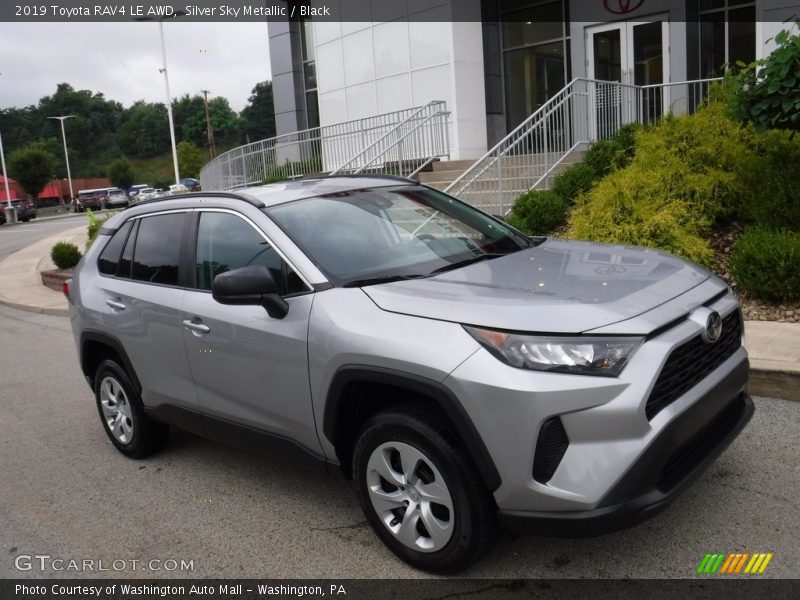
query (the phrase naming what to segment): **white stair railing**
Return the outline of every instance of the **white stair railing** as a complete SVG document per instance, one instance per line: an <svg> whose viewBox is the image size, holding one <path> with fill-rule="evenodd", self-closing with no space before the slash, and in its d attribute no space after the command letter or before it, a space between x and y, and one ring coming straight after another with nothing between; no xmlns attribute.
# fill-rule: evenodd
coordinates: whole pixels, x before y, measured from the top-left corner
<svg viewBox="0 0 800 600"><path fill-rule="evenodd" d="M355 155L350 160L333 171L330 175L343 174L355 174L369 172L385 173L407 177L412 177L438 158L449 157L448 112L444 101L433 101L418 110L390 131Z"/></svg>
<svg viewBox="0 0 800 600"><path fill-rule="evenodd" d="M611 137L626 123L650 123L669 113L694 112L707 98L710 85L720 79L711 79L643 86L615 82L576 78L547 101L450 184L444 191L494 214L507 215L519 195L543 185L556 168L574 151L594 141Z"/></svg>
<svg viewBox="0 0 800 600"><path fill-rule="evenodd" d="M365 148L376 147L376 142L396 136L398 131L414 127L410 124L421 114L431 110L435 113L446 113L445 102L434 102L422 107L417 107L337 124L309 129L247 144L233 149L218 156L203 167L200 174L200 180L203 190L218 191L230 190L273 181L301 178L305 175L335 171L344 165L351 164L352 157L361 153ZM441 122L437 122L428 134L443 136L445 149L448 147L446 118Z"/></svg>

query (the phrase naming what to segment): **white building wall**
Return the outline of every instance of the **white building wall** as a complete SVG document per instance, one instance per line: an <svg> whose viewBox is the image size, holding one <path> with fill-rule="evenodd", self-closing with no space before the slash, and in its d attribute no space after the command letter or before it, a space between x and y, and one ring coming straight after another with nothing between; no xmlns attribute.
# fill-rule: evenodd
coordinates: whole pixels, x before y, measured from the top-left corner
<svg viewBox="0 0 800 600"><path fill-rule="evenodd" d="M397 20L386 22L313 22L316 47L317 84L321 125L328 125L424 105L433 100L444 100L450 112L451 159L477 158L486 151L486 121L481 22L465 22L425 21L425 13L415 13L413 21ZM449 1L429 12L432 19L450 10ZM398 4L413 11L414 0L398 0Z"/></svg>

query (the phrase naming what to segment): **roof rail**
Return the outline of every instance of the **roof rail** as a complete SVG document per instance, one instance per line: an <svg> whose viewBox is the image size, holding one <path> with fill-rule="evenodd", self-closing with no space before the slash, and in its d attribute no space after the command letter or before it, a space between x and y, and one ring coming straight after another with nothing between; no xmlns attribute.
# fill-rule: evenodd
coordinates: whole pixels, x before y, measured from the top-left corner
<svg viewBox="0 0 800 600"><path fill-rule="evenodd" d="M241 200L247 202L256 208L264 208L266 205L261 201L247 194L226 192L204 192L194 192L175 195L163 196L146 200L129 205L127 208L131 208L153 203L170 200L180 200L186 198L224 198Z"/></svg>
<svg viewBox="0 0 800 600"><path fill-rule="evenodd" d="M420 184L417 180L395 175L387 174L381 174L356 173L352 174L346 174L324 175L305 177L303 181L312 180L318 180L340 178L388 179L399 181L406 183Z"/></svg>

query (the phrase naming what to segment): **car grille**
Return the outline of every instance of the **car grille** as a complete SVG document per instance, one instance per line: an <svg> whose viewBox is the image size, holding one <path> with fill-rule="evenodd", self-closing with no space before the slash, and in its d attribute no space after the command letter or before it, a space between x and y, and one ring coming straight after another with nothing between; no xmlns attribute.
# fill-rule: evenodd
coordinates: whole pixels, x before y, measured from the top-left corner
<svg viewBox="0 0 800 600"><path fill-rule="evenodd" d="M740 311L736 310L723 319L723 328L721 338L712 344L706 343L699 334L673 350L664 366L648 399L645 411L649 421L659 412L696 385L731 356L741 346L742 326Z"/></svg>

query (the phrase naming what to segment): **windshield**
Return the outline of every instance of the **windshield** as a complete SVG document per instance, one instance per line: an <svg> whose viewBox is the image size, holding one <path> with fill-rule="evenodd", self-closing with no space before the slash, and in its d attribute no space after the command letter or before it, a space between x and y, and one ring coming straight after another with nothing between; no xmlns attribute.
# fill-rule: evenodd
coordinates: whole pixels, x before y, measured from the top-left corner
<svg viewBox="0 0 800 600"><path fill-rule="evenodd" d="M267 211L278 224L315 262L336 285L366 285L394 279L422 277L474 262L508 254L529 246L531 241L499 222L455 199L429 188L405 186L396 188L381 188L340 192L278 205Z"/></svg>

